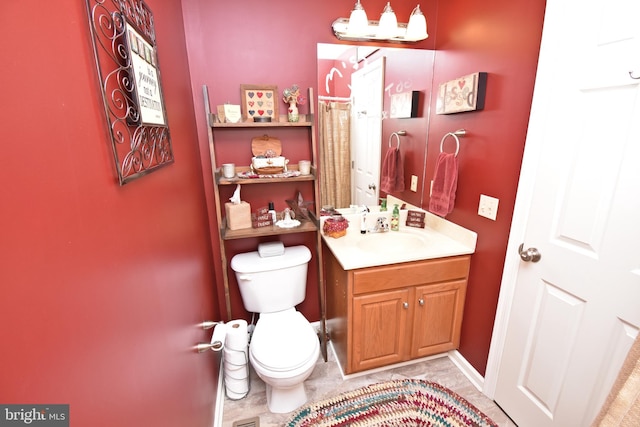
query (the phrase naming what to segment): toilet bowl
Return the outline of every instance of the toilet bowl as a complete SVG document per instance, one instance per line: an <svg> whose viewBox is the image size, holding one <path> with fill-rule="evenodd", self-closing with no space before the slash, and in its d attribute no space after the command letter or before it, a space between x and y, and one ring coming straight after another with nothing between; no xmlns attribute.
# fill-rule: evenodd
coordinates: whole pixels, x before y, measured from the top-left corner
<svg viewBox="0 0 640 427"><path fill-rule="evenodd" d="M249 360L257 374L266 384L267 403L270 411L274 413L289 413L308 401L303 383L312 373L320 353L319 339L315 331L303 314L294 308L305 299L307 272L307 265L312 255L306 246L294 246L284 248L281 255L275 256L261 257L257 251L235 255L231 261L231 267L235 273L245 309L260 314L249 343Z"/></svg>
<svg viewBox="0 0 640 427"><path fill-rule="evenodd" d="M302 314L294 309L290 309L282 312L263 314L255 327L249 347L249 357L251 364L258 375L266 384L267 405L272 413L289 413L307 402L307 398L304 382L312 373L319 356L320 351L319 340L313 328Z"/></svg>

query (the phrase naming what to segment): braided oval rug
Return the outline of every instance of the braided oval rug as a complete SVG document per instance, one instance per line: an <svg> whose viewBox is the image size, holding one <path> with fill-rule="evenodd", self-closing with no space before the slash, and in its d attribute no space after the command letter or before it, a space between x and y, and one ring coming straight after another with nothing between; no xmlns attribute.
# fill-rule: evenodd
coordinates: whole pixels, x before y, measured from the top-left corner
<svg viewBox="0 0 640 427"><path fill-rule="evenodd" d="M298 409L284 425L288 427L327 427L350 426L374 427L393 426L468 427L498 427L493 421L465 399L454 392L436 383L422 380L404 379L374 384L341 394L331 398L308 404Z"/></svg>

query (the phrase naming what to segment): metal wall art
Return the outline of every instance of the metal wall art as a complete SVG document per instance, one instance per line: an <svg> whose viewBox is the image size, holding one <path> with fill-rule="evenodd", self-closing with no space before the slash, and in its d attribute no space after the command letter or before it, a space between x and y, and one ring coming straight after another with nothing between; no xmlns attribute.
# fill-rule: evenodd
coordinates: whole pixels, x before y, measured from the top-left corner
<svg viewBox="0 0 640 427"><path fill-rule="evenodd" d="M111 139L114 158L120 186L174 162L173 154L163 97L152 12L142 0L86 0L88 16L96 67L108 126Z"/></svg>

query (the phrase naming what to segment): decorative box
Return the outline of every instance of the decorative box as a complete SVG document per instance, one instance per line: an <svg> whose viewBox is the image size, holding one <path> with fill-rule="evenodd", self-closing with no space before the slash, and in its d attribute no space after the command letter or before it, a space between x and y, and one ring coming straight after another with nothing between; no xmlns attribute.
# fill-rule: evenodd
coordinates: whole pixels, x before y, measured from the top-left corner
<svg viewBox="0 0 640 427"><path fill-rule="evenodd" d="M227 227L231 230L235 230L247 228L252 228L251 209L249 203L243 201L238 204L236 204L229 202L225 203L226 219Z"/></svg>
<svg viewBox="0 0 640 427"><path fill-rule="evenodd" d="M259 228L273 225L273 218L269 212L260 214L258 210L257 212L253 213L251 217L252 221L252 228Z"/></svg>
<svg viewBox="0 0 640 427"><path fill-rule="evenodd" d="M331 217L326 219L323 225L323 233L327 236L335 238L343 237L347 233L347 229L349 224L347 220L341 215L332 215Z"/></svg>
<svg viewBox="0 0 640 427"><path fill-rule="evenodd" d="M283 156L281 156L282 150L281 141L278 139L264 135L265 136L253 138L251 144L252 154L253 154L251 167L257 174L277 174L285 171L288 160Z"/></svg>
<svg viewBox="0 0 640 427"><path fill-rule="evenodd" d="M425 212L409 210L407 213L406 225L412 227L420 228L424 228L425 224Z"/></svg>

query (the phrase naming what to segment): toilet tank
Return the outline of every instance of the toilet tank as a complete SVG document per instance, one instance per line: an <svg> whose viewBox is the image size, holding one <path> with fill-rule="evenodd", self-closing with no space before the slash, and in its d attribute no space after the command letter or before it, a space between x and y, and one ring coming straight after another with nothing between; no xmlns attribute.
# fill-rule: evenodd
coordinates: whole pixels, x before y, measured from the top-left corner
<svg viewBox="0 0 640 427"><path fill-rule="evenodd" d="M294 307L305 299L306 289L307 267L312 255L307 246L296 246L286 247L283 254L278 256L260 257L257 251L238 254L233 257L230 264L236 276L245 309L250 312L259 313L268 313L282 311Z"/></svg>

